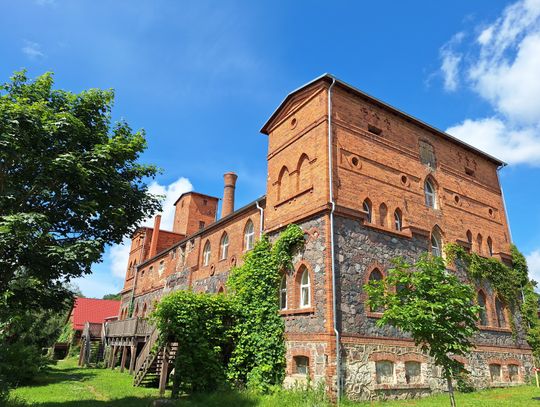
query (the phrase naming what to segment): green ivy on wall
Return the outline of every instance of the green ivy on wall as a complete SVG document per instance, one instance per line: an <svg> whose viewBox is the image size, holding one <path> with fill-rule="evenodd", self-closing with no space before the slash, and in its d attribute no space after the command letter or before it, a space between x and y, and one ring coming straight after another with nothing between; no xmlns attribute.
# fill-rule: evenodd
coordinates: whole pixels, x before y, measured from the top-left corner
<svg viewBox="0 0 540 407"><path fill-rule="evenodd" d="M447 244L445 249L449 262L456 261L462 262L469 277L477 282L488 281L502 301L507 304L512 312L519 311L526 334L526 339L532 348L536 362L540 361L540 321L538 317L538 302L539 296L533 291L537 283L529 279L526 259L513 244L511 250L513 267L509 267L495 258L486 258L474 253L470 253L458 244ZM514 318L511 317L512 330L515 335L516 331Z"/></svg>
<svg viewBox="0 0 540 407"><path fill-rule="evenodd" d="M278 292L281 271L292 267L292 257L295 251L303 246L304 234L298 225L289 225L272 244L264 235L245 256L242 266L231 269L228 283L229 291L228 295L196 294L190 291L178 291L162 298L151 316L160 333L160 347L169 342L178 342L179 346L175 362L175 374L173 378L173 396L181 392L188 393L213 390L228 384L237 387L246 387L261 392L267 392L272 386L282 384L285 374L284 322L279 314Z"/></svg>

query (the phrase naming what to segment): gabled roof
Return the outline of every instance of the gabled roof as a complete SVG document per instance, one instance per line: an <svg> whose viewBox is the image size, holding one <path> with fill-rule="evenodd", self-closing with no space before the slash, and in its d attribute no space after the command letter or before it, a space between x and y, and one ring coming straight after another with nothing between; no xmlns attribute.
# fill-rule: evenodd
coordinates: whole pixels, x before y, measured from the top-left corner
<svg viewBox="0 0 540 407"><path fill-rule="evenodd" d="M95 323L102 323L109 317L118 315L120 307L121 301L115 300L108 300L88 298L76 298L71 313L71 318L72 328L75 330L82 330L86 322Z"/></svg>
<svg viewBox="0 0 540 407"><path fill-rule="evenodd" d="M321 82L331 83L335 81L335 85L339 86L348 91L360 97L413 123L418 126L435 133L442 137L486 158L499 166L507 165L502 161L441 130L434 127L372 96L337 78L329 73L325 73L300 87L288 94L278 107L263 126L260 131L264 134L268 134L271 125L285 105L300 92L312 86Z"/></svg>

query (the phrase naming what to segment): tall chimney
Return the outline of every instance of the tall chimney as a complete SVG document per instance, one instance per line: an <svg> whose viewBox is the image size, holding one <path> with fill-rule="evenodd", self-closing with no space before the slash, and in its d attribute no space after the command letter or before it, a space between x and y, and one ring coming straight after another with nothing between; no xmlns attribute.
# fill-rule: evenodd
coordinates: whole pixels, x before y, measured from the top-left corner
<svg viewBox="0 0 540 407"><path fill-rule="evenodd" d="M157 247L158 243L159 233L161 219L161 215L156 215L156 216L154 220L154 226L151 239L150 249L149 254L149 258L151 258L155 256L157 252Z"/></svg>
<svg viewBox="0 0 540 407"><path fill-rule="evenodd" d="M224 190L222 207L221 214L221 219L228 215L232 213L234 210L235 186L237 178L236 174L232 172L224 173Z"/></svg>

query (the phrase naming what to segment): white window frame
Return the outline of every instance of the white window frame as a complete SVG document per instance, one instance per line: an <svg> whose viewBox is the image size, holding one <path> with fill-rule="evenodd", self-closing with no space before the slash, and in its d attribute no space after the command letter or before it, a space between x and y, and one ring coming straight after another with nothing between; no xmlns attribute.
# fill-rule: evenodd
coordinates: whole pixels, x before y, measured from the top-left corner
<svg viewBox="0 0 540 407"><path fill-rule="evenodd" d="M367 219L368 223L372 223L372 211L370 203L366 200L364 200L363 205L363 209L367 214Z"/></svg>
<svg viewBox="0 0 540 407"><path fill-rule="evenodd" d="M222 237L221 241L220 250L220 260L225 260L228 256L229 238L227 233L225 232Z"/></svg>
<svg viewBox="0 0 540 407"><path fill-rule="evenodd" d="M254 234L255 236L253 221L249 220L245 227L244 235L244 239L245 251L247 251L253 249L254 245Z"/></svg>
<svg viewBox="0 0 540 407"><path fill-rule="evenodd" d="M438 235L436 231L433 231L431 235L431 251L432 255L438 257L442 257L442 244L441 239Z"/></svg>
<svg viewBox="0 0 540 407"><path fill-rule="evenodd" d="M307 267L303 272L301 276L300 283L300 308L309 308L311 305L311 295L310 276Z"/></svg>
<svg viewBox="0 0 540 407"><path fill-rule="evenodd" d="M203 266L208 266L210 263L211 252L211 248L210 241L207 240L204 247L203 252Z"/></svg>
<svg viewBox="0 0 540 407"><path fill-rule="evenodd" d="M280 309L282 310L286 310L287 308L288 297L287 294L287 278L286 274L283 274L283 275L280 282Z"/></svg>
<svg viewBox="0 0 540 407"><path fill-rule="evenodd" d="M395 210L394 213L394 225L396 230L398 231L402 231L402 219L401 215L398 210Z"/></svg>
<svg viewBox="0 0 540 407"><path fill-rule="evenodd" d="M426 180L424 185L425 201L426 206L435 209L437 209L437 196L435 188L433 184L430 180Z"/></svg>

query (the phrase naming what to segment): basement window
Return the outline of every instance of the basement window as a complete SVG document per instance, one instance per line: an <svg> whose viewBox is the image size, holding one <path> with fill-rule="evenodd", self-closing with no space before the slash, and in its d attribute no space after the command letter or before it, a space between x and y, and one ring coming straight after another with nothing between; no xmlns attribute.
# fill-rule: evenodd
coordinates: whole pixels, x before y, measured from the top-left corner
<svg viewBox="0 0 540 407"><path fill-rule="evenodd" d="M294 357L295 367L295 373L298 374L306 375L306 377L309 373L309 358L305 356L296 356Z"/></svg>
<svg viewBox="0 0 540 407"><path fill-rule="evenodd" d="M382 133L382 129L379 128L370 124L368 124L368 131L373 134L377 135L381 135Z"/></svg>

